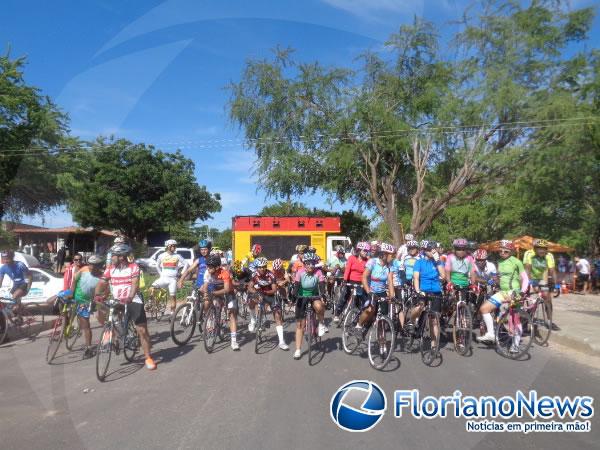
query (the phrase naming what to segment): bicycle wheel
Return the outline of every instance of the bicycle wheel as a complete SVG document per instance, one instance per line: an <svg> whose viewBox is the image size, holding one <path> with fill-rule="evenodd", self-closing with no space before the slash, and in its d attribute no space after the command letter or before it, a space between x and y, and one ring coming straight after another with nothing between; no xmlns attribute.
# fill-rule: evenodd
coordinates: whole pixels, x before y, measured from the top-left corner
<svg viewBox="0 0 600 450"><path fill-rule="evenodd" d="M463 302L457 304L454 316L453 332L452 330L454 346L456 353L462 356L466 356L469 352L471 348L472 328L472 320L471 311L467 304Z"/></svg>
<svg viewBox="0 0 600 450"><path fill-rule="evenodd" d="M255 340L255 353L259 354L259 348L260 344L262 341L262 335L263 329L262 331L263 323L263 308L261 307L257 307L258 310L255 327L256 325Z"/></svg>
<svg viewBox="0 0 600 450"><path fill-rule="evenodd" d="M133 362L138 351L140 345L139 338L136 327L132 321L129 321L124 342L123 351L126 361Z"/></svg>
<svg viewBox="0 0 600 450"><path fill-rule="evenodd" d="M188 343L194 334L197 321L196 313L192 304L188 302L178 306L170 323L170 334L173 341L177 346L182 346Z"/></svg>
<svg viewBox="0 0 600 450"><path fill-rule="evenodd" d="M46 360L49 365L53 360L60 346L63 336L63 327L64 319L62 315L59 315L55 321L52 331L49 336L49 340L46 355Z"/></svg>
<svg viewBox="0 0 600 450"><path fill-rule="evenodd" d="M0 310L0 343L1 345L4 341L6 337L8 329L8 320L6 314L4 310Z"/></svg>
<svg viewBox="0 0 600 450"><path fill-rule="evenodd" d="M80 336L81 332L75 306L70 309L70 312L66 329L64 334L65 336L65 343L66 347L69 351L73 350L75 343Z"/></svg>
<svg viewBox="0 0 600 450"><path fill-rule="evenodd" d="M441 331L439 313L431 311L421 317L424 322L421 325L422 329L420 343L420 347L422 360L426 365L431 366L438 357L439 353L439 347ZM434 331L437 327L438 335L436 338Z"/></svg>
<svg viewBox="0 0 600 450"><path fill-rule="evenodd" d="M111 358L111 354L113 350L113 339L115 332L112 323L107 323L102 330L96 351L96 374L99 381L104 381L107 373Z"/></svg>
<svg viewBox="0 0 600 450"><path fill-rule="evenodd" d="M285 303L283 298L279 292L277 291L275 295L275 299L276 303L280 306L280 311L281 319L282 323L285 323Z"/></svg>
<svg viewBox="0 0 600 450"><path fill-rule="evenodd" d="M345 317L343 322L342 337L342 344L344 351L348 354L354 353L360 344L360 339L356 336L355 331L356 322L358 318L360 311L356 308L351 307Z"/></svg>
<svg viewBox="0 0 600 450"><path fill-rule="evenodd" d="M395 331L391 319L387 315L376 319L375 323L369 329L367 341L367 350L369 361L372 367L378 370L382 370L390 362L395 346Z"/></svg>
<svg viewBox="0 0 600 450"><path fill-rule="evenodd" d="M158 290L156 295L154 309L155 307L155 311L156 321L160 321L164 315L167 307L168 297L168 292L164 289Z"/></svg>
<svg viewBox="0 0 600 450"><path fill-rule="evenodd" d="M317 335L317 331L316 320L315 315L313 311L309 311L306 316L305 336L307 341L308 349L308 361L309 365L313 365L313 360L316 352L318 352L318 340L321 340Z"/></svg>
<svg viewBox="0 0 600 450"><path fill-rule="evenodd" d="M498 322L495 330L496 344L496 351L503 356L512 359L520 359L523 355L527 353L532 343L533 328L531 322L531 316L524 310L510 311L502 314Z"/></svg>
<svg viewBox="0 0 600 450"><path fill-rule="evenodd" d="M217 312L215 307L212 304L209 309L206 313L204 318L203 327L203 337L205 350L210 354L213 350L217 335L218 331L217 330L218 325L217 322Z"/></svg>
<svg viewBox="0 0 600 450"><path fill-rule="evenodd" d="M239 315L241 319L247 320L248 316L248 308L247 303L245 299L244 293L238 291L236 294L238 302L239 308Z"/></svg>
<svg viewBox="0 0 600 450"><path fill-rule="evenodd" d="M536 302L535 308L533 314L533 339L536 344L540 346L546 345L549 339L551 332L551 324L547 317L547 312L543 301Z"/></svg>

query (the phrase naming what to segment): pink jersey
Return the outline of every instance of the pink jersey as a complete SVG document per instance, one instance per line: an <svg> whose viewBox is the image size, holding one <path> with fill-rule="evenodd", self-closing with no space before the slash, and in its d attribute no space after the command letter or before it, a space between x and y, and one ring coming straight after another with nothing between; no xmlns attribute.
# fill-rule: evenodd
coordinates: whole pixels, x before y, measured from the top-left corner
<svg viewBox="0 0 600 450"><path fill-rule="evenodd" d="M130 263L124 266L119 266L109 265L105 271L102 278L109 282L113 298L118 300L122 303L127 303L131 293L134 279L139 278L140 274L139 266L134 263ZM142 302L137 293L132 302L141 303Z"/></svg>

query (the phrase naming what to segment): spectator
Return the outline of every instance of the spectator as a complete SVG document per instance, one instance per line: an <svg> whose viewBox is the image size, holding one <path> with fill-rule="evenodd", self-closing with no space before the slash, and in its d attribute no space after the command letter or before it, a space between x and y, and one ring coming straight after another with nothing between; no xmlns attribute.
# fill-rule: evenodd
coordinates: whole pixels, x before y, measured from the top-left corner
<svg viewBox="0 0 600 450"><path fill-rule="evenodd" d="M591 267L589 262L584 258L575 257L575 260L578 278L580 279L583 284L583 294L590 294L591 292L590 285L590 281Z"/></svg>
<svg viewBox="0 0 600 450"><path fill-rule="evenodd" d="M71 263L65 270L63 277L63 289L66 290L71 288L71 284L74 277L76 273L80 271L83 265L83 259L81 254L77 253L76 252Z"/></svg>
<svg viewBox="0 0 600 450"><path fill-rule="evenodd" d="M56 272L59 273L62 271L65 260L66 252L66 250L64 246L63 246L58 250L57 254L56 263Z"/></svg>
<svg viewBox="0 0 600 450"><path fill-rule="evenodd" d="M592 281L592 289L595 293L596 292L600 289L600 258L596 258L593 264Z"/></svg>
<svg viewBox="0 0 600 450"><path fill-rule="evenodd" d="M569 272L569 262L568 258L564 255L559 255L557 262L557 271L558 273L557 278L557 282L560 283L564 282L567 283L569 282L568 276Z"/></svg>

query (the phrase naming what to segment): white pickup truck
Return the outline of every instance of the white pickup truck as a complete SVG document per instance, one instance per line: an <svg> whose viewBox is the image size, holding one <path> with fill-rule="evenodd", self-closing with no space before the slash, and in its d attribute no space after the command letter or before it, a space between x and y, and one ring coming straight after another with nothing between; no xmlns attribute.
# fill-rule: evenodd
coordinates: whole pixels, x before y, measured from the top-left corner
<svg viewBox="0 0 600 450"><path fill-rule="evenodd" d="M145 273L152 274L157 274L157 260L160 255L166 251L164 247L160 247L155 250L149 257L145 258L139 258L135 260L135 261ZM192 248L177 248L176 253L180 255L184 258L188 265L188 266L192 264L195 258L194 252Z"/></svg>

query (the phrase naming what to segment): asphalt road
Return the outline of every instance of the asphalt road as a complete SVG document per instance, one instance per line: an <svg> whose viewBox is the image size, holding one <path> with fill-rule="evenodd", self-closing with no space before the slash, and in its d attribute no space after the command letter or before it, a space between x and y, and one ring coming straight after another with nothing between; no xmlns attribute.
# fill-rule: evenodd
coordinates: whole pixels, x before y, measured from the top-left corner
<svg viewBox="0 0 600 450"><path fill-rule="evenodd" d="M421 395L450 395L457 389L469 395L514 395L516 390L536 389L542 395L600 395L600 371L554 345L547 348L532 347L529 360L517 362L504 359L491 350L475 344L473 357L457 356L448 345L442 351L443 363L435 368L424 366L418 354L400 354L383 373L373 370L365 356L347 356L341 349L341 333L333 328L324 341L327 351L317 365L309 367L305 354L299 362L292 359L292 353L265 346L263 354L255 355L253 338L243 326L241 333L241 351L233 353L226 342L209 356L197 335L187 346L177 347L171 341L166 323L150 323L158 369L152 372L137 364L127 364L121 354L111 365L111 373L104 384L95 380L95 360L81 360L82 351L67 353L63 346L52 366L45 363L46 335L0 346L0 448L7 449L222 448L263 449L308 448L438 449L537 448L597 448L600 441L600 422L597 416L591 419L593 429L588 433L467 433L464 418L434 419L394 418L391 405L380 423L368 433L350 433L338 429L329 416L329 400L340 386L353 379L367 379L378 383L386 393L390 404L394 389L421 389ZM293 340L293 323L287 323L286 340Z"/></svg>

